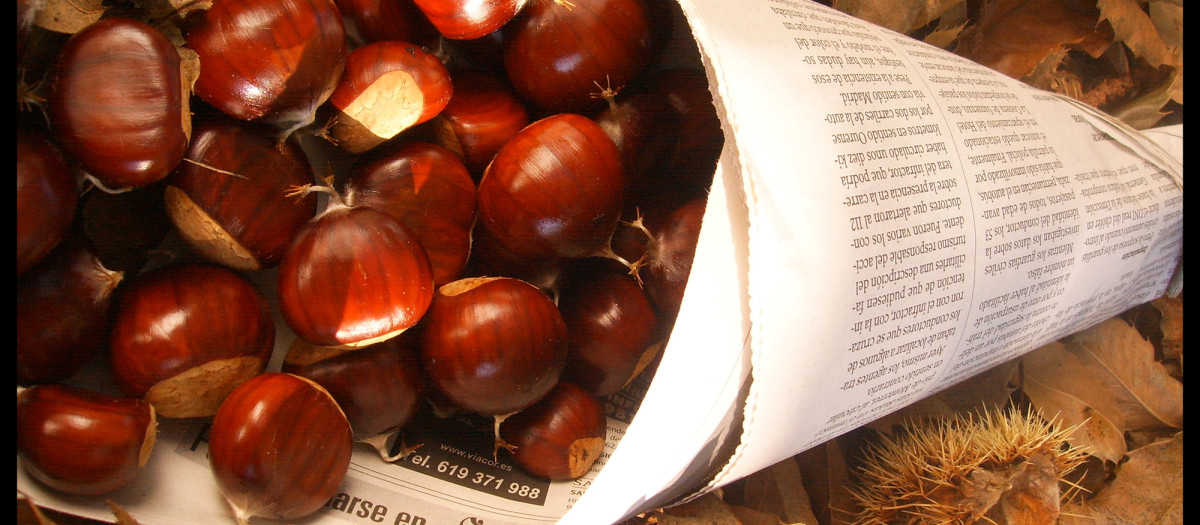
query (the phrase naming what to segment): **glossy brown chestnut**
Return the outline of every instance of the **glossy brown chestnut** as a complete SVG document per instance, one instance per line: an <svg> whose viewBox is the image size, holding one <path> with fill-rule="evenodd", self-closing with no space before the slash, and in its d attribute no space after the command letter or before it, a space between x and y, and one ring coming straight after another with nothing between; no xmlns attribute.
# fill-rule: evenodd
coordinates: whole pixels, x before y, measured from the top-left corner
<svg viewBox="0 0 1200 525"><path fill-rule="evenodd" d="M343 352L328 358L302 365L284 362L282 371L307 378L319 384L331 394L348 419L356 440L374 445L387 460L388 442L416 413L423 398L425 379L415 348L396 344L398 337L364 348Z"/></svg>
<svg viewBox="0 0 1200 525"><path fill-rule="evenodd" d="M587 258L572 264L561 282L558 305L568 328L569 349L564 379L580 386L597 396L606 396L617 392L646 367L657 352L656 338L659 325L658 316L642 288L624 266L605 258Z"/></svg>
<svg viewBox="0 0 1200 525"><path fill-rule="evenodd" d="M383 41L393 41L412 42L420 44L432 43L439 36L437 31L412 0L335 0L339 11L347 21L346 26L348 35L352 36L359 45Z"/></svg>
<svg viewBox="0 0 1200 525"><path fill-rule="evenodd" d="M559 379L566 357L566 326L556 305L539 289L523 281L510 278L497 277L462 279L440 287L423 323L422 360L431 382L454 403L463 408L484 415L504 415L530 406L552 389Z"/></svg>
<svg viewBox="0 0 1200 525"><path fill-rule="evenodd" d="M597 398L586 390L564 380L535 405L506 419L500 426L501 436L510 446L515 460L521 468L530 474L557 481L577 479L588 472L603 452L607 434L607 421L603 406Z"/></svg>
<svg viewBox="0 0 1200 525"><path fill-rule="evenodd" d="M451 98L453 89L449 73L438 57L418 45L397 41L386 41L369 44L355 49L347 56L344 73L328 101L337 111L329 131L331 137L339 147L350 153L361 153L371 149L412 127L430 120L444 108Z"/></svg>
<svg viewBox="0 0 1200 525"><path fill-rule="evenodd" d="M327 391L310 380L279 372L267 372L250 379L231 392L215 415L210 428L208 455L218 487L229 503L239 524L247 525L253 516L276 520L295 520L314 513L336 494L348 470L353 444L351 428L344 414Z"/></svg>
<svg viewBox="0 0 1200 525"><path fill-rule="evenodd" d="M191 131L188 87L182 80L179 53L167 37L157 29L143 22L126 18L113 17L100 20L74 35L63 49L58 62L56 86L49 104L53 133L70 156L104 187L115 190L143 186L165 178L180 162L187 148Z"/></svg>
<svg viewBox="0 0 1200 525"><path fill-rule="evenodd" d="M480 223L496 241L520 258L533 261L588 256L605 248L620 218L625 183L618 151L612 141L595 122L585 116L563 113L532 123L510 139L496 155L479 184L478 202Z"/></svg>
<svg viewBox="0 0 1200 525"><path fill-rule="evenodd" d="M366 346L394 337L417 323L425 313L434 294L433 274L429 259L419 240L397 219L387 213L368 206L348 206L338 194L330 197L329 206L300 231L278 267L277 290L282 316L294 332L311 343L324 346Z"/></svg>
<svg viewBox="0 0 1200 525"><path fill-rule="evenodd" d="M197 11L187 19L182 28L187 45L198 54L201 70L193 92L214 107L232 116L245 120L261 120L286 130L298 129L314 121L317 108L328 99L342 73L348 46L342 17L332 0L214 0L209 9Z"/></svg>
<svg viewBox="0 0 1200 525"><path fill-rule="evenodd" d="M64 385L40 385L17 391L17 447L19 464L36 479L55 490L78 495L99 495L114 491L134 480L150 458L155 444L157 426L155 413L150 403L138 399L111 396Z"/></svg>
<svg viewBox="0 0 1200 525"><path fill-rule="evenodd" d="M692 267L706 204L706 198L698 198L690 201L673 212L662 226L656 230L655 238L650 247L647 264L640 272L648 296L664 322L671 324L677 316Z"/></svg>
<svg viewBox="0 0 1200 525"><path fill-rule="evenodd" d="M532 122L526 107L507 83L492 75L473 72L455 72L454 77L454 94L442 112L431 121L436 143L457 153L463 160L474 180L478 181L496 153L512 136Z"/></svg>
<svg viewBox="0 0 1200 525"><path fill-rule="evenodd" d="M236 271L216 265L193 263L158 268L131 280L115 305L115 317L110 340L110 359L114 382L127 396L142 397L153 403L160 416L175 418L207 417L213 415L225 396L238 385L261 372L266 366L274 347L275 327L266 299L250 281Z"/></svg>
<svg viewBox="0 0 1200 525"><path fill-rule="evenodd" d="M522 8L527 0L487 0L473 1L451 0L413 0L440 33L447 38L457 40L469 40L483 37L499 29L515 16Z"/></svg>
<svg viewBox="0 0 1200 525"><path fill-rule="evenodd" d="M427 142L407 142L375 152L354 165L344 180L341 193L351 206L366 205L388 213L405 224L425 249L430 261L435 285L445 284L458 278L466 265L472 244L471 234L476 214L476 187L466 168L456 155L444 148Z"/></svg>
<svg viewBox="0 0 1200 525"><path fill-rule="evenodd" d="M17 133L17 254L16 274L20 276L34 266L60 242L75 216L79 195L75 174L68 166L47 135L38 128L30 127L20 127Z"/></svg>
<svg viewBox="0 0 1200 525"><path fill-rule="evenodd" d="M104 346L110 323L110 306L114 291L124 278L124 273L107 269L79 234L70 235L38 266L18 278L16 298L16 353L17 381L19 385L55 383L68 379L85 366Z"/></svg>
<svg viewBox="0 0 1200 525"><path fill-rule="evenodd" d="M531 0L506 31L505 67L509 78L518 93L548 114L565 112L589 114L602 107L603 100L594 96L603 89L620 90L646 68L650 61L652 48L652 36L647 9L642 0Z"/></svg>
<svg viewBox="0 0 1200 525"><path fill-rule="evenodd" d="M168 179L164 194L165 206L172 222L185 240L209 260L240 270L257 270L276 266L298 230L317 214L318 196L289 197L290 188L312 182L312 170L305 152L293 137L280 142L271 127L221 116L197 120L193 139L184 162Z"/></svg>

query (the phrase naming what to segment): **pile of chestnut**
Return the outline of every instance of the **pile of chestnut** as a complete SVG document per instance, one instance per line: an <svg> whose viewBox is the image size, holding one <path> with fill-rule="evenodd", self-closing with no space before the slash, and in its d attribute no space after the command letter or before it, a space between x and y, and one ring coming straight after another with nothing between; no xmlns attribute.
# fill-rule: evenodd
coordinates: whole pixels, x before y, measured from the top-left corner
<svg viewBox="0 0 1200 525"><path fill-rule="evenodd" d="M209 456L216 481L240 523L254 516L287 521L314 512L338 491L356 441L375 445L385 460L395 460L396 437L420 410L493 419L496 450L533 475L561 481L585 474L602 451L607 431L603 400L652 368L682 301L708 190L724 137L700 66L666 59L682 28L673 0L215 0L200 2L109 1L76 31L48 30L40 22L50 9L81 9L76 1L18 0L18 458L32 478L70 494L104 495L134 480L153 450L158 418L210 418ZM281 361L271 355L282 337L294 339ZM80 373L101 370L100 385L78 381ZM277 316L289 331L277 334Z"/></svg>

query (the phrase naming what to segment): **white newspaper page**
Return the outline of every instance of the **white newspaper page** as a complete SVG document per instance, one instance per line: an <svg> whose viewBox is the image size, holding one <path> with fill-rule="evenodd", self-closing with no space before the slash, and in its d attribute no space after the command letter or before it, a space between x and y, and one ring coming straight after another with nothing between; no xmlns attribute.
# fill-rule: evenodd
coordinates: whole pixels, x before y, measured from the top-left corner
<svg viewBox="0 0 1200 525"><path fill-rule="evenodd" d="M1180 262L1182 246L1182 159L1158 158L1153 143L1087 109L1025 85L965 59L804 0L682 0L684 10L715 76L714 87L736 144L750 212L749 252L752 349L752 380L741 447L717 485L740 478L900 408L989 367L1162 294Z"/></svg>

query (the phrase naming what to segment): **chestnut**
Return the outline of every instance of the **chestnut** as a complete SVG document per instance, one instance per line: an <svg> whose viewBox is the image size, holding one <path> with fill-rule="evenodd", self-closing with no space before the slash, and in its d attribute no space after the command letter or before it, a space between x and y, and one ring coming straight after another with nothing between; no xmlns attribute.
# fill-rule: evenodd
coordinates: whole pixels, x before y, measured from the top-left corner
<svg viewBox="0 0 1200 525"><path fill-rule="evenodd" d="M536 121L513 136L498 152L480 182L478 192L479 222L498 243L522 260L537 261L588 256L606 249L620 217L625 181L619 153L614 144L595 121L578 114L562 113Z"/></svg>
<svg viewBox="0 0 1200 525"><path fill-rule="evenodd" d="M455 40L471 40L483 37L500 29L520 11L527 0L485 0L473 1L451 0L413 0L442 36Z"/></svg>
<svg viewBox="0 0 1200 525"><path fill-rule="evenodd" d="M461 279L439 288L422 325L421 356L431 383L455 405L483 415L505 415L530 406L552 389L558 381L566 359L566 325L556 305L541 290L526 282L509 277L478 277Z"/></svg>
<svg viewBox="0 0 1200 525"><path fill-rule="evenodd" d="M461 160L449 150L428 142L413 141L382 147L356 162L343 180L341 192L348 203L373 207L391 215L405 224L421 244L429 258L435 285L445 284L458 278L466 265L472 246L471 232L476 218L476 185Z"/></svg>
<svg viewBox="0 0 1200 525"><path fill-rule="evenodd" d="M396 336L416 324L426 312L434 293L433 273L427 253L413 233L399 220L387 213L366 205L349 205L337 191L326 185L311 185L297 190L297 194L316 191L328 193L330 197L327 208L301 229L284 255L277 272L277 292L282 316L292 331L312 344L323 346L367 346Z"/></svg>
<svg viewBox="0 0 1200 525"><path fill-rule="evenodd" d="M607 434L607 420L602 402L585 389L563 380L538 403L506 419L500 426L501 434L518 465L529 474L556 481L577 479L588 472L604 450Z"/></svg>
<svg viewBox="0 0 1200 525"><path fill-rule="evenodd" d="M197 119L193 138L184 162L168 179L164 192L165 209L182 238L209 260L235 269L251 271L275 267L299 229L317 215L318 201L316 194L293 199L286 194L291 188L311 182L313 175L307 156L297 140L289 138L279 142L274 130L263 124L243 121L220 114Z"/></svg>
<svg viewBox="0 0 1200 525"><path fill-rule="evenodd" d="M378 451L385 461L393 461L400 458L391 456L388 452L400 430L416 413L423 398L425 378L414 347L400 344L402 338L397 337L363 348L341 352L326 358L302 364L292 360L290 351L282 366L282 371L310 379L326 389L345 413L356 441L369 444ZM302 345L291 348L306 353L311 353Z"/></svg>
<svg viewBox="0 0 1200 525"><path fill-rule="evenodd" d="M175 418L207 417L212 415L226 395L242 382L264 370L274 348L275 327L265 296L245 277L232 269L205 263L185 263L156 269L132 279L118 298L110 341L110 358L113 380L125 395L146 398L161 416Z"/></svg>
<svg viewBox="0 0 1200 525"><path fill-rule="evenodd" d="M23 125L17 131L17 276L23 275L56 247L74 219L79 196L75 175L45 132L38 128Z"/></svg>
<svg viewBox="0 0 1200 525"><path fill-rule="evenodd" d="M454 93L442 112L431 120L435 142L458 154L462 159L475 181L479 180L487 166L498 151L512 136L532 122L527 108L508 84L498 77L484 73L468 71L456 72L454 74Z"/></svg>
<svg viewBox="0 0 1200 525"><path fill-rule="evenodd" d="M344 19L348 35L356 44L361 45L383 41L395 41L412 42L420 44L433 43L437 38L438 32L412 0L335 0L337 6Z"/></svg>
<svg viewBox="0 0 1200 525"><path fill-rule="evenodd" d="M286 135L313 122L318 108L328 99L342 74L348 47L343 19L332 0L212 0L210 8L196 11L185 20L181 28L188 48L196 51L201 67L193 92L210 105L234 117L245 120L259 120L284 129Z"/></svg>
<svg viewBox="0 0 1200 525"><path fill-rule="evenodd" d="M124 279L125 273L106 268L81 234L74 233L67 236L43 262L18 278L16 298L16 355L17 381L19 385L55 383L69 379L86 365L103 349L111 321L110 306L115 290Z"/></svg>
<svg viewBox="0 0 1200 525"><path fill-rule="evenodd" d="M313 381L282 372L266 372L244 382L228 395L214 416L209 432L208 458L218 487L230 505L239 524L247 525L254 516L275 520L295 520L314 513L336 494L348 470L353 446L352 431L346 417L328 392Z"/></svg>
<svg viewBox="0 0 1200 525"><path fill-rule="evenodd" d="M91 496L109 493L126 485L137 477L150 458L156 439L157 425L155 412L151 404L141 399L113 396L66 385L40 385L17 390L17 450L19 463L31 476L53 489L71 494Z"/></svg>
<svg viewBox="0 0 1200 525"><path fill-rule="evenodd" d="M385 41L368 44L351 51L346 59L345 71L328 101L337 111L328 132L335 143L348 153L362 153L377 146L414 126L430 120L442 110L451 98L453 89L449 73L438 57L418 45L397 41Z"/></svg>
<svg viewBox="0 0 1200 525"><path fill-rule="evenodd" d="M164 34L149 24L129 18L111 17L99 20L72 36L62 51L57 66L56 87L48 105L54 135L70 156L102 187L113 190L144 186L165 178L181 161L189 143L191 131L188 87L182 79L180 54Z"/></svg>
<svg viewBox="0 0 1200 525"><path fill-rule="evenodd" d="M546 114L567 112L589 114L599 110L604 100L593 96L602 89L621 90L648 66L652 57L653 42L648 10L643 0L531 0L506 30L504 63L507 75L517 92Z"/></svg>
<svg viewBox="0 0 1200 525"><path fill-rule="evenodd" d="M660 322L656 312L641 286L625 267L610 259L594 257L580 260L571 265L562 279L558 295L558 304L568 328L569 347L564 379L583 387L594 395L603 397L617 392L644 369L657 353L659 346L656 341Z"/></svg>
<svg viewBox="0 0 1200 525"><path fill-rule="evenodd" d="M646 293L666 324L673 323L681 304L692 266L707 200L706 198L696 198L677 208L655 232L654 239L650 244L645 266L639 271L644 284Z"/></svg>

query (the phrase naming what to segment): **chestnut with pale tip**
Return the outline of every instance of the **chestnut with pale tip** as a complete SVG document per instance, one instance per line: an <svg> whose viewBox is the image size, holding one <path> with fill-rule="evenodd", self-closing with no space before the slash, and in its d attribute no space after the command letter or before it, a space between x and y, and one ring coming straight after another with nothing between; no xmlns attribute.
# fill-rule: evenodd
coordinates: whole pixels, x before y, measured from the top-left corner
<svg viewBox="0 0 1200 525"><path fill-rule="evenodd" d="M19 465L34 478L55 490L70 494L92 496L109 493L127 485L135 479L148 463L156 442L157 426L156 414L151 404L141 399L113 396L66 385L40 385L17 390L17 449Z"/></svg>
<svg viewBox="0 0 1200 525"><path fill-rule="evenodd" d="M603 452L607 434L607 420L602 402L585 389L564 380L536 404L506 419L500 426L501 435L519 466L529 474L557 481L577 479L588 472Z"/></svg>
<svg viewBox="0 0 1200 525"><path fill-rule="evenodd" d="M246 277L231 269L207 263L185 263L156 269L132 279L114 306L115 317L110 338L110 365L114 382L126 396L145 397L162 417L187 418L212 416L226 395L241 383L265 370L274 346L275 328L266 297Z"/></svg>
<svg viewBox="0 0 1200 525"><path fill-rule="evenodd" d="M449 73L438 57L419 45L397 41L383 41L369 44L355 49L346 58L345 71L328 101L337 111L327 132L337 145L349 153L361 153L376 147L414 126L426 122L442 111L452 96L453 88Z"/></svg>

